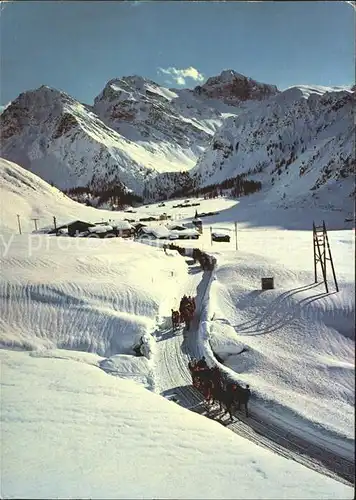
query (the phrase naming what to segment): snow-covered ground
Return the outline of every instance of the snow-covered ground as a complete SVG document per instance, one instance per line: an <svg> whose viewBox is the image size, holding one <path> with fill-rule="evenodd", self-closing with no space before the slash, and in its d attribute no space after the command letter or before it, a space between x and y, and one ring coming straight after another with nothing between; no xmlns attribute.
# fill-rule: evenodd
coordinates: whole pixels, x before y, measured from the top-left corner
<svg viewBox="0 0 356 500"><path fill-rule="evenodd" d="M216 278L211 287L209 296L211 318L211 342L214 349L238 375L239 379L254 387L255 394L270 403L281 405L279 411L288 409L294 417L299 416L301 426L306 422L314 424L313 433L327 429L349 440L354 440L354 310L354 265L351 257L354 252L354 237L351 231L336 231L329 234L338 283L340 291L336 294L330 266L328 270L330 294L325 293L324 283L314 284L312 244L310 231L257 231L241 232L240 240L241 250L222 251L215 255L218 262ZM273 277L275 290L261 291L261 281L262 277ZM247 348L246 352L238 354L243 347Z"/></svg>
<svg viewBox="0 0 356 500"><path fill-rule="evenodd" d="M0 276L1 401L2 497L155 498L353 498L353 489L266 450L209 420L159 396L164 387L160 362L166 340L179 356L183 337L178 333L173 344L168 325L171 307L176 307L183 291L192 294L202 281L202 273L189 267L184 258L157 247L120 239L97 240L24 234L17 235L17 212L23 223L35 213L47 225L54 209L58 220L84 219L99 220L114 215L76 204L27 172L6 162L1 178ZM353 448L354 348L354 300L353 237L350 230L329 232L340 292L326 296L322 285L313 288L312 234L302 225L309 226L309 214L299 221L301 230L282 230L288 226L288 211L280 211L278 224L264 216L265 224L248 224L248 202L219 199L201 201L201 206L175 210L171 207L185 200L167 202L165 207L151 206L138 208L132 217L163 212L189 218L197 211L221 211L218 215L204 219L204 233L199 241L179 241L179 245L197 246L213 253L218 261L216 275L206 296L207 327L213 349L226 359L226 366L232 368L239 380L250 383L254 396L250 410L265 409L266 413L347 452ZM232 236L230 243L210 243L210 228L234 235L234 221L237 220L238 252ZM142 335L147 342L147 358L132 356L132 346ZM275 290L260 292L260 277L275 276ZM234 356L245 345L248 352ZM116 220L125 214L115 213Z"/></svg>
<svg viewBox="0 0 356 500"><path fill-rule="evenodd" d="M94 355L77 355L73 360L70 352L63 351L63 358L43 358L20 352L2 351L2 498L230 498L303 498L307 499L352 498L353 489L252 444L216 423L181 408L174 403L144 389L137 383L110 376L97 368L98 358Z"/></svg>
<svg viewBox="0 0 356 500"><path fill-rule="evenodd" d="M1 273L2 279L0 287L2 300L1 317L2 344L11 347L34 349L60 347L69 349L86 350L107 356L122 352L128 352L135 341L139 341L141 336L154 331L161 318L169 315L172 302L178 300L181 285L186 275L186 264L176 253L162 260L163 250L119 238L103 240L35 235L15 235L2 257Z"/></svg>
<svg viewBox="0 0 356 500"><path fill-rule="evenodd" d="M236 204L236 201L223 199L217 200L198 200L202 204L198 207L180 208L172 209L173 206L185 200L176 200L167 202L165 207L160 207L158 202L147 207L143 206L133 209L137 213L126 213L122 211L100 210L80 204L69 198L56 188L51 186L39 177L14 163L0 158L0 187L1 191L0 204L0 228L18 232L18 224L17 213L20 217L22 232L27 233L32 232L36 227L33 219L37 218L38 228L49 226L53 227L53 216L57 218L57 225L64 224L76 219L93 222L99 222L103 220L128 218L135 219L149 215L159 215L165 212L169 213L174 220L194 216L196 210L206 212L230 207Z"/></svg>

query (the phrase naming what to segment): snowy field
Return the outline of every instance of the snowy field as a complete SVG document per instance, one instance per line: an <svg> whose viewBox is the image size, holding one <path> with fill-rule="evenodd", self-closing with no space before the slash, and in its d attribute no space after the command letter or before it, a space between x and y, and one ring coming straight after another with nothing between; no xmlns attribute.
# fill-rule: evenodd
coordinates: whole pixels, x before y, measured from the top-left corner
<svg viewBox="0 0 356 500"><path fill-rule="evenodd" d="M216 278L211 287L209 296L210 330L212 347L238 375L240 380L254 387L255 394L274 405L283 415L288 408L291 417L299 417L300 426L313 423L312 433L317 434L327 429L353 443L354 437L354 397L355 393L354 374L354 275L355 271L352 256L354 252L354 236L351 231L329 232L331 247L340 291L336 294L329 268L330 294L325 293L324 283L314 284L311 232L293 231L280 232L271 230L263 232L253 231L241 234L241 245L245 250L220 252L215 254L218 262ZM261 291L261 277L273 277L275 289ZM244 347L248 351L238 354Z"/></svg>
<svg viewBox="0 0 356 500"><path fill-rule="evenodd" d="M0 228L14 232L18 232L18 223L17 214L20 215L21 228L23 233L31 233L35 228L33 219L37 218L38 228L45 227L53 227L53 216L57 217L57 225L64 224L76 219L92 222L99 222L103 220L128 218L137 220L141 217L153 215L157 216L165 212L169 213L173 220L194 216L195 210L208 212L228 208L236 204L236 201L224 199L216 200L198 200L202 204L197 207L182 208L172 209L173 205L181 203L185 200L176 200L167 202L165 207L158 207L159 203L132 209L137 213L126 213L122 211L100 210L77 203L66 196L56 188L51 186L37 176L13 163L0 158L0 187L1 191L0 206Z"/></svg>
<svg viewBox="0 0 356 500"><path fill-rule="evenodd" d="M252 444L216 423L181 408L174 403L144 389L137 383L110 376L98 369L96 356L80 355L74 360L64 352L63 359L34 357L27 353L2 351L2 498L186 498L252 498L303 498L307 499L352 498L353 489Z"/></svg>
<svg viewBox="0 0 356 500"><path fill-rule="evenodd" d="M33 228L30 218L38 215L46 226L54 215L63 222L79 218L98 220L112 214L79 205L19 167L1 163L0 254L0 301L2 457L2 497L7 498L332 498L354 498L354 489L258 446L213 422L161 397L156 340L165 341L162 332L168 330L170 312L184 292L191 293L193 284L199 284L200 274L192 274L184 258L156 247L117 238L106 240L79 239L25 234ZM204 233L199 241L178 241L180 245L203 248L216 256L219 265L207 297L208 323L211 345L240 381L250 384L258 405L269 415L347 453L353 453L354 393L354 244L352 230L330 231L329 235L340 291L326 295L322 284L314 287L311 228L312 213L299 220L298 229L288 227L288 211L278 211L278 224L264 212L264 224L247 223L250 198L236 200L202 200L199 207L172 209L183 200L137 208L137 216L165 212L189 218L197 211L221 211L215 216L204 219ZM229 243L210 243L210 227L234 235L234 221L237 220L238 252L233 237ZM147 344L147 357L133 357L132 346L143 336ZM261 277L274 276L275 290L261 291ZM22 235L17 235L16 213L29 222ZM115 220L124 215L115 211ZM243 346L248 350L237 356Z"/></svg>
<svg viewBox="0 0 356 500"><path fill-rule="evenodd" d="M89 351L105 356L121 352L130 353L130 347L144 335L149 336L161 319L169 315L172 302L177 302L187 273L185 261L175 253L163 257L163 250L120 238L102 240L34 235L16 235L3 255L1 268L2 280L0 287L2 302L1 340L3 346L32 349L62 348Z"/></svg>

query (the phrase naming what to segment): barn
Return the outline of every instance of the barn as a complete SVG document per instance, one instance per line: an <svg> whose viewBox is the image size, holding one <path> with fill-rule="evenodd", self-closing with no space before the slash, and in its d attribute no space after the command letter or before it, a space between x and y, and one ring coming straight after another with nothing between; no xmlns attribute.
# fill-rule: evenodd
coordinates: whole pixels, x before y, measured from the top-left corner
<svg viewBox="0 0 356 500"><path fill-rule="evenodd" d="M168 226L169 231L170 230L177 231L183 231L187 229L187 227L183 225L177 224L172 224Z"/></svg>
<svg viewBox="0 0 356 500"><path fill-rule="evenodd" d="M140 222L135 222L132 224L134 231L135 232L133 233L138 234L139 230L143 227L147 227L147 225Z"/></svg>
<svg viewBox="0 0 356 500"><path fill-rule="evenodd" d="M165 226L151 227L146 226L148 227L142 227L138 230L137 234L139 238L154 239L169 239L170 233L170 232Z"/></svg>
<svg viewBox="0 0 356 500"><path fill-rule="evenodd" d="M96 225L95 224L79 220L74 221L67 224L68 231L68 235L71 236L75 236L80 233L87 231L90 227L94 227Z"/></svg>
<svg viewBox="0 0 356 500"><path fill-rule="evenodd" d="M175 239L199 239L201 233L196 230L192 229L187 229L187 228L183 230L175 231L173 230L171 233L171 237L175 236Z"/></svg>
<svg viewBox="0 0 356 500"><path fill-rule="evenodd" d="M115 221L110 221L111 227L112 225L113 230L117 232L117 236L124 237L122 238L127 238L131 237L134 231L133 227L132 226L128 221L124 220L119 220Z"/></svg>

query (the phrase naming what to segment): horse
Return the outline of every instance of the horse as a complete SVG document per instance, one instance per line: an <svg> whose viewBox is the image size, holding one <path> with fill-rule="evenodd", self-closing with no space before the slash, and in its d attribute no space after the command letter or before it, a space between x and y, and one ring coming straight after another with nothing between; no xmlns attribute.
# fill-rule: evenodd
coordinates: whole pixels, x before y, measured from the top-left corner
<svg viewBox="0 0 356 500"><path fill-rule="evenodd" d="M183 306L181 311L180 314L183 321L184 321L186 330L189 331L191 322L194 315L194 308L193 304L190 302Z"/></svg>
<svg viewBox="0 0 356 500"><path fill-rule="evenodd" d="M179 328L181 320L179 311L176 311L172 309L171 308L172 325L173 331L174 331Z"/></svg>
<svg viewBox="0 0 356 500"><path fill-rule="evenodd" d="M199 377L197 371L196 362L198 361L194 360L193 361L189 361L188 366L188 368L191 374L192 378L192 383L194 387L198 388L199 386Z"/></svg>
<svg viewBox="0 0 356 500"><path fill-rule="evenodd" d="M250 385L246 385L246 388L240 387L242 386L237 386L237 392L236 397L238 405L237 409L239 412L241 408L241 404L243 404L245 409L245 414L247 418L249 416L248 411L248 402L250 398L251 394L251 392L249 386Z"/></svg>
<svg viewBox="0 0 356 500"><path fill-rule="evenodd" d="M199 368L199 362L195 361L196 362L189 362L188 365L189 370L192 376L193 386L197 388L203 394L204 398L208 404L214 404L218 401L221 411L225 408L225 414L229 413L231 422L233 419L233 413L234 409L241 410L241 405L244 405L246 417L248 417L248 404L251 394L249 384L244 388L237 383L229 381L223 381L223 377L222 374L217 366L210 368Z"/></svg>
<svg viewBox="0 0 356 500"><path fill-rule="evenodd" d="M201 393L203 394L204 398L208 405L213 405L218 401L221 411L225 408L225 413L230 413L230 419L233 420L233 414L234 394L230 391L223 387L220 371L217 367L211 369L209 368L200 369L194 366L192 374L194 387L198 388Z"/></svg>
<svg viewBox="0 0 356 500"><path fill-rule="evenodd" d="M248 402L250 398L251 392L248 385L245 388L236 383L228 383L225 388L223 388L218 396L223 405L226 409L225 415L229 411L231 421L233 418L232 414L233 408L237 406L237 410L240 411L241 409L241 404L244 405L246 418L249 416L248 411Z"/></svg>
<svg viewBox="0 0 356 500"><path fill-rule="evenodd" d="M187 298L189 299L189 303L191 304L193 309L193 313L195 313L196 309L196 305L195 298L190 296Z"/></svg>
<svg viewBox="0 0 356 500"><path fill-rule="evenodd" d="M229 384L224 387L221 381L217 379L213 384L211 395L213 403L219 402L221 412L225 408L225 415L229 412L230 420L233 421L233 409L235 405L236 399L236 385Z"/></svg>
<svg viewBox="0 0 356 500"><path fill-rule="evenodd" d="M180 315L181 320L185 322L185 326L187 330L189 330L191 321L194 315L194 313L196 308L195 303L195 299L191 297L184 296L181 300L179 309Z"/></svg>

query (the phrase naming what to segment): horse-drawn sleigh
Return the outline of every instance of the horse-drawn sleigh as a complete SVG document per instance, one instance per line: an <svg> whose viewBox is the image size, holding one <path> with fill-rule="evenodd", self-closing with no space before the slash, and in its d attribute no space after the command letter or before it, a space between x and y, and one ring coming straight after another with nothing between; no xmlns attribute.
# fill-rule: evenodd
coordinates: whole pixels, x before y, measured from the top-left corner
<svg viewBox="0 0 356 500"><path fill-rule="evenodd" d="M225 409L225 413L229 413L231 421L233 419L233 413L235 409L240 410L242 404L244 406L246 417L248 417L248 404L251 392L248 384L245 388L238 383L224 379L218 367L209 368L204 357L200 361L193 360L188 363L188 367L192 377L193 386L201 392L208 405L211 406L218 402L221 410Z"/></svg>
<svg viewBox="0 0 356 500"><path fill-rule="evenodd" d="M185 327L188 331L190 329L190 325L195 313L196 307L195 301L194 297L184 295L180 302L179 310L172 310L172 325L173 331L179 328L181 323L185 323Z"/></svg>

